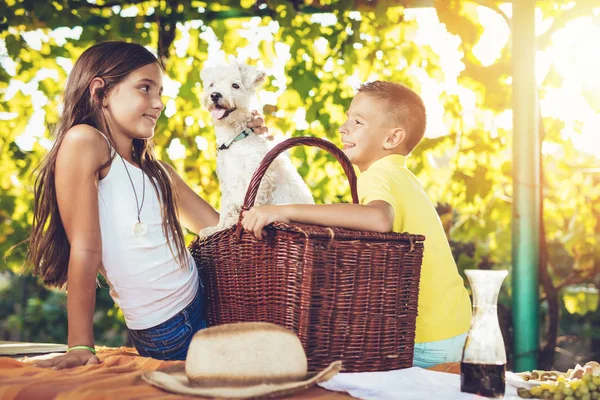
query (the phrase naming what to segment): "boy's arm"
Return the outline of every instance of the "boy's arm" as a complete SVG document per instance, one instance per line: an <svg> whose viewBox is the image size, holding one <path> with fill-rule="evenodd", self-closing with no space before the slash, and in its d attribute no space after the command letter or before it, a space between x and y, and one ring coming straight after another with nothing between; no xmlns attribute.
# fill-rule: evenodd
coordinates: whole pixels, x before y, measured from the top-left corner
<svg viewBox="0 0 600 400"><path fill-rule="evenodd" d="M388 202L377 200L364 205L358 204L337 204L315 205L296 204L288 205L275 205L255 207L244 213L242 224L247 231L253 232L258 239L262 239L262 231L265 226L273 222L294 222L326 226L339 227L358 230L379 232L383 233L392 231L394 218L394 209Z"/></svg>

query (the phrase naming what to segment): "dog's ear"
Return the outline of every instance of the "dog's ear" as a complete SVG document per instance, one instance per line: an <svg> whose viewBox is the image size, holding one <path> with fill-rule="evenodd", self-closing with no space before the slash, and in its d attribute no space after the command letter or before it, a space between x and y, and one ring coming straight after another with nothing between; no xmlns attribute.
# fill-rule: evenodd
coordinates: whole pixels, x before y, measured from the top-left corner
<svg viewBox="0 0 600 400"><path fill-rule="evenodd" d="M237 65L240 71L244 85L252 89L255 89L259 87L263 84L266 77L266 73L253 66L249 66L245 64L237 62Z"/></svg>
<svg viewBox="0 0 600 400"><path fill-rule="evenodd" d="M209 68L204 68L200 73L200 77L204 86L206 86L207 81L210 80L217 68L211 67Z"/></svg>

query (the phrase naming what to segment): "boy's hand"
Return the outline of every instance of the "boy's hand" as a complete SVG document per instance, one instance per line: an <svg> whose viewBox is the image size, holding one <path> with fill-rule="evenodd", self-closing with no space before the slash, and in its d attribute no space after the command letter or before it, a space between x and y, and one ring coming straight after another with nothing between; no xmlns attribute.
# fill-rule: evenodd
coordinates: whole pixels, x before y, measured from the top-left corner
<svg viewBox="0 0 600 400"><path fill-rule="evenodd" d="M242 225L246 231L253 233L257 239L263 239L263 228L273 222L282 222L286 223L290 222L290 218L286 215L284 206L271 205L269 206L255 207L243 213Z"/></svg>
<svg viewBox="0 0 600 400"><path fill-rule="evenodd" d="M273 140L273 136L268 135L268 128L264 124L264 120L257 111L252 111L253 119L247 123L247 127L251 129L256 135L265 135L266 139Z"/></svg>
<svg viewBox="0 0 600 400"><path fill-rule="evenodd" d="M84 349L76 349L78 350L73 350L63 355L46 360L34 361L33 364L36 367L40 367L58 369L72 368L74 367L87 365L100 364L101 362L98 357L89 351Z"/></svg>

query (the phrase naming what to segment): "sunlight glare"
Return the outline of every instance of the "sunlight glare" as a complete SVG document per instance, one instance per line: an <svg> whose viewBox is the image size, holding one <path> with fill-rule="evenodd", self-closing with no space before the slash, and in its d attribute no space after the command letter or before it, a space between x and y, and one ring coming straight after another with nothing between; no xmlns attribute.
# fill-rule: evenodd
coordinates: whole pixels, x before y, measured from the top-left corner
<svg viewBox="0 0 600 400"><path fill-rule="evenodd" d="M509 39L510 29L501 15L487 7L478 6L477 10L480 23L485 27L484 31L476 45L472 49L473 53L483 66L488 66L493 64L501 55L501 51L506 45Z"/></svg>
<svg viewBox="0 0 600 400"><path fill-rule="evenodd" d="M552 35L552 44L547 53L549 60L563 80L561 88L547 90L542 107L543 115L550 115L555 116L565 122L565 127L561 133L565 139L570 139L576 148L581 151L600 156L600 110L588 101L582 94L586 92L594 94L600 92L600 54L597 50L597 44L600 40L600 26L595 26L590 17L581 17L567 23L565 27ZM581 123L581 128L575 129L575 122Z"/></svg>
<svg viewBox="0 0 600 400"><path fill-rule="evenodd" d="M566 27L558 31L552 35L552 57L558 73L568 81L570 85L600 85L600 55L597 44L600 40L600 26L595 26L590 17L582 17L567 23Z"/></svg>

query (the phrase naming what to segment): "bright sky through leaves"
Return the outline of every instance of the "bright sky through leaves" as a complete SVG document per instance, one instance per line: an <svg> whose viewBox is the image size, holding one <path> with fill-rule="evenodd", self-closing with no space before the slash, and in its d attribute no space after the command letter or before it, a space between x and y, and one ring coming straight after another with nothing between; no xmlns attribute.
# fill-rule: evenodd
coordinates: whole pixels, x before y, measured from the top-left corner
<svg viewBox="0 0 600 400"><path fill-rule="evenodd" d="M566 27L552 34L552 45L545 51L538 51L536 71L538 84L542 83L552 63L563 79L562 86L546 89L540 98L543 116L553 116L565 122L565 126L561 134L564 140L572 140L577 149L600 155L600 117L582 93L595 93L596 106L600 105L600 57L596 44L600 42L600 26L594 26L590 17L582 17L568 23ZM428 128L426 136L432 138L448 134L449 128L444 124L442 103L438 100L441 93L457 95L463 108L463 117L466 128L474 126L476 99L473 91L458 84L457 77L464 68L459 48L460 38L449 33L439 19L434 8L408 8L406 12L406 20L417 20L419 28L414 39L417 44L430 46L439 56L444 79L440 80L431 77L423 70L415 69L414 73L421 84L421 93L428 110ZM210 27L200 37L209 43L207 66L227 61L234 57L242 59L257 59L259 55L258 46L261 41L270 40L280 27L275 20L266 26L260 26L260 17L248 19L239 34L250 42L245 48L237 48L237 54L225 54L218 39ZM485 29L480 40L473 49L473 53L484 66L493 64L500 56L501 49L509 44L509 28L501 16L489 8L478 7L479 20ZM30 120L26 130L16 141L23 150L30 150L36 139L47 148L51 143L43 138L45 113L41 108L48 102L41 91L37 90L37 81L53 75L53 71L39 70L35 79L26 84L13 79L6 93L7 100L18 90L33 95L33 103L36 110ZM265 68L275 79L276 92L262 90L259 95L260 104L275 104L279 95L285 90L285 62L290 57L289 46L279 42L276 47L276 56L270 68ZM177 25L183 34L174 44L178 57L184 57L190 38L188 32L191 27L198 28L200 21L191 21ZM180 84L165 77L165 113L168 118L177 112L172 99L177 95ZM486 124L490 130L511 128L511 111L495 115L490 113ZM81 33L81 27L56 29L49 34L59 42L68 37L78 37ZM42 41L48 39L38 30L22 34L32 50L40 49ZM542 19L541 13L537 13L536 29L538 36L551 26L551 19ZM315 14L313 20L324 25L334 24L337 18L332 14ZM185 149L178 141L169 150L170 156L175 159L184 157ZM299 109L293 119L300 129L309 127L304 119L305 109ZM14 62L3 56L0 61L8 72L14 71ZM71 67L70 60L62 60L60 64L68 73ZM350 76L349 81L354 87L360 83L357 76ZM511 16L511 4L500 6L507 15ZM120 12L128 15L138 9L131 7ZM327 43L323 39L323 43L315 42L316 51ZM18 116L2 114L0 119L10 119ZM257 66L264 68L263 60L257 60ZM581 133L574 128L578 123ZM2 41L0 50L5 47Z"/></svg>

